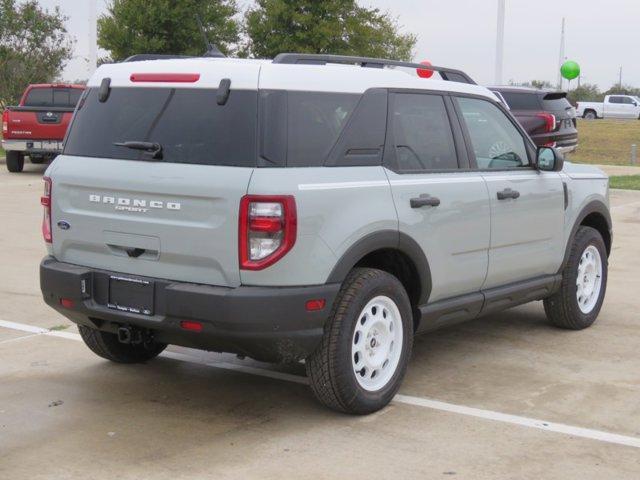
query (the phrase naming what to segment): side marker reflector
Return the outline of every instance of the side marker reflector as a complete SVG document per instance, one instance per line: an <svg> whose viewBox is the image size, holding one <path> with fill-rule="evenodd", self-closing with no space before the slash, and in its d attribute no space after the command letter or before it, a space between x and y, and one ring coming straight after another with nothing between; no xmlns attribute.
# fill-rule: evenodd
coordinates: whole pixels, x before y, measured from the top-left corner
<svg viewBox="0 0 640 480"><path fill-rule="evenodd" d="M181 321L180 324L181 328L182 328L186 330L197 332L201 332L203 328L203 327L202 323L194 321Z"/></svg>
<svg viewBox="0 0 640 480"><path fill-rule="evenodd" d="M325 307L326 303L326 299L314 299L312 300L308 300L305 305L306 310L309 311L317 311L321 310Z"/></svg>

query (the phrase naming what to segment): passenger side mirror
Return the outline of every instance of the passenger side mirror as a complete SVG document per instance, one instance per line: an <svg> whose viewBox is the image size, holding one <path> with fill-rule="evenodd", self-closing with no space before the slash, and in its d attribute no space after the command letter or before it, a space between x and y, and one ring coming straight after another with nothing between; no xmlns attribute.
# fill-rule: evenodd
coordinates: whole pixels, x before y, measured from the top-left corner
<svg viewBox="0 0 640 480"><path fill-rule="evenodd" d="M564 162L562 155L554 148L548 147L538 147L537 152L537 166L538 170L545 171L549 171L558 172L562 170Z"/></svg>

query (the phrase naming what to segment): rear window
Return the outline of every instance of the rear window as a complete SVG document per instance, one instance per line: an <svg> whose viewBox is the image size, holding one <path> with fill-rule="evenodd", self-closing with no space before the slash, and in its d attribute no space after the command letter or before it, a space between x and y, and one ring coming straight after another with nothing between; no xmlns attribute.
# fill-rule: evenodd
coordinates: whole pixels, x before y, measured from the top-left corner
<svg viewBox="0 0 640 480"><path fill-rule="evenodd" d="M79 88L55 88L47 87L45 88L33 88L28 92L24 102L24 106L37 107L49 107L70 108L74 108L83 92L83 90Z"/></svg>
<svg viewBox="0 0 640 480"><path fill-rule="evenodd" d="M226 105L217 105L217 89L132 88L112 88L108 99L103 103L99 102L97 89L90 89L84 103L79 106L65 145L64 154L130 160L145 160L149 158L145 152L114 145L121 142L134 141L159 143L163 150L162 162L250 167L256 166L257 91L231 90Z"/></svg>
<svg viewBox="0 0 640 480"><path fill-rule="evenodd" d="M538 94L534 93L514 92L509 92L503 91L501 93L511 110L541 110L541 106Z"/></svg>
<svg viewBox="0 0 640 480"><path fill-rule="evenodd" d="M572 108L572 106L566 97L565 93L560 93L556 94L549 94L544 97L542 101L544 111L558 112L562 112Z"/></svg>

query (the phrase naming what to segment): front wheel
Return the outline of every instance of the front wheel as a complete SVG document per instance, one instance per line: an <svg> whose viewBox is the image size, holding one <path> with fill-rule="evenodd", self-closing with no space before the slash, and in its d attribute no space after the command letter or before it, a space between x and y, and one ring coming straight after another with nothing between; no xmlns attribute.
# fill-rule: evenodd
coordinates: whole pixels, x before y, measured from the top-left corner
<svg viewBox="0 0 640 480"><path fill-rule="evenodd" d="M306 360L307 372L313 392L322 403L335 410L348 413L363 414L375 412L388 404L399 389L406 370L412 349L413 331L412 311L408 296L403 286L395 276L380 270L367 268L356 268L349 274L336 300L319 348Z"/></svg>
<svg viewBox="0 0 640 480"><path fill-rule="evenodd" d="M570 255L566 267L562 273L563 277L560 289L552 296L544 300L544 306L547 317L552 324L561 328L577 330L587 328L595 322L601 308L605 295L608 271L606 248L602 237L598 231L590 227L583 226L578 229L571 247Z"/></svg>

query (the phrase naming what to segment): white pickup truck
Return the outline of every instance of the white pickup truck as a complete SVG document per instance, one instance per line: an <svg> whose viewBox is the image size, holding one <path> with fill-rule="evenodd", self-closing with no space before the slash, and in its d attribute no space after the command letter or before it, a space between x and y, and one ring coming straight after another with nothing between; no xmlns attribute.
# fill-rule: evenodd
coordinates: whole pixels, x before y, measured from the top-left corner
<svg viewBox="0 0 640 480"><path fill-rule="evenodd" d="M640 119L640 98L628 95L607 95L603 102L577 102L577 116L587 119L608 118L629 118Z"/></svg>

